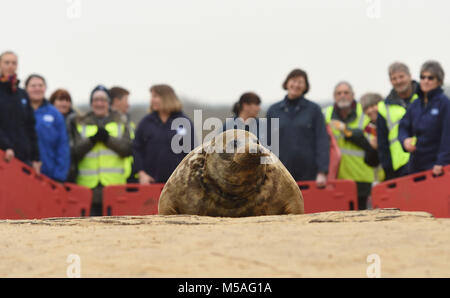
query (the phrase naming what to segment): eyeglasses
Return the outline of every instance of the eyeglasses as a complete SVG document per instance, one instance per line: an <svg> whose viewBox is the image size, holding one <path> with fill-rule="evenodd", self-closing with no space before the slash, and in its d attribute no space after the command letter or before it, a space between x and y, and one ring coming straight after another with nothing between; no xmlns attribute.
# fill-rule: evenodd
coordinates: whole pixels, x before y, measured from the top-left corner
<svg viewBox="0 0 450 298"><path fill-rule="evenodd" d="M433 76L429 76L421 75L420 78L422 80L429 79L427 80L432 81L437 77Z"/></svg>

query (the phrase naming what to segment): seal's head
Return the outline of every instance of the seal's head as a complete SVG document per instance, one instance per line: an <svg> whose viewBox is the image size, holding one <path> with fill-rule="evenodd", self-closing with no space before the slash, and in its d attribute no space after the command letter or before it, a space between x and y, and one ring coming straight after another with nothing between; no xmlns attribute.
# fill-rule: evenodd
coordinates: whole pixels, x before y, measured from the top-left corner
<svg viewBox="0 0 450 298"><path fill-rule="evenodd" d="M269 150L260 145L257 137L248 131L234 129L236 130L228 130L220 134L213 139L206 149L205 164L205 170L204 174L207 179L212 182L224 192L229 194L241 196L253 188L257 187L263 182L267 165L263 162L264 158L270 155Z"/></svg>

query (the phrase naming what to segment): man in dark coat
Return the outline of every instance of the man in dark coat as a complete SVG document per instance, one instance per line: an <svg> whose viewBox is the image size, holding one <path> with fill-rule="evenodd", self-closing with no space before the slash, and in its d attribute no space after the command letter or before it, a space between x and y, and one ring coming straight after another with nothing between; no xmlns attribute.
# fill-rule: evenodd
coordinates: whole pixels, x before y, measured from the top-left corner
<svg viewBox="0 0 450 298"><path fill-rule="evenodd" d="M19 81L16 76L17 64L17 54L8 51L0 55L0 149L5 150L5 158L8 161L15 157L24 162L30 165L40 174L40 162L35 125L34 112L30 104L27 93L22 89L18 87Z"/></svg>
<svg viewBox="0 0 450 298"><path fill-rule="evenodd" d="M407 174L407 163L409 159L409 154L404 153L400 145L394 143L398 137L398 123L404 115L410 104L418 98L417 93L419 86L417 82L412 79L408 66L403 63L395 62L389 66L389 79L393 87L386 99L378 104L378 116L376 122L379 160L385 172L386 180L398 178Z"/></svg>

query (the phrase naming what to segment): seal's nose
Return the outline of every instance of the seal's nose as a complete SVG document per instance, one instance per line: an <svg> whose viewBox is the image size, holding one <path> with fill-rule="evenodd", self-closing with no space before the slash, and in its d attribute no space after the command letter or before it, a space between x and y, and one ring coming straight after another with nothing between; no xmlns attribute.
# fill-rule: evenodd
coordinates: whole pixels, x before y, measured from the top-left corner
<svg viewBox="0 0 450 298"><path fill-rule="evenodd" d="M236 149L238 147L239 143L239 141L238 140L234 140L233 143L234 148Z"/></svg>

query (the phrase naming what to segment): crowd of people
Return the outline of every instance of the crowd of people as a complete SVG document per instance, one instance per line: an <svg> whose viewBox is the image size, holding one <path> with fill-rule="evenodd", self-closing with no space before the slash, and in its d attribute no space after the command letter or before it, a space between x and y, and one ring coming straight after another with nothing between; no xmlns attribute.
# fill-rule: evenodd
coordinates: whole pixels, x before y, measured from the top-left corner
<svg viewBox="0 0 450 298"><path fill-rule="evenodd" d="M378 93L365 93L357 101L351 83L343 81L336 84L333 94L335 103L324 110L316 103L304 97L310 89L307 72L296 68L287 75L282 85L287 94L282 100L270 106L267 112L268 133L264 137L271 144L271 138L278 137L279 158L296 181L315 180L318 187L325 187L328 179L350 179L357 183L359 209L366 209L373 183L431 169L434 175L442 175L443 166L450 164L450 99L443 93L444 71L437 61L426 61L420 71L420 82L416 82L405 64L397 62L389 66L388 75L393 88L385 99ZM171 145L175 135L189 137L191 151L196 143L192 121L182 112L182 105L171 85L155 85L150 88L150 113L137 125L129 118L129 91L119 86L108 88L98 84L90 94L90 110L83 115L73 107L70 93L63 89L56 89L47 100L45 78L37 73L29 75L22 90L17 77L18 56L9 50L0 55L0 149L4 150L7 162L15 157L33 167L35 171L60 182L71 182L88 187L93 190L92 216L102 215L102 191L104 186L131 183L164 183L188 152L173 152ZM233 107L234 118L232 124L224 123L223 130L231 128L239 119L248 131L250 120L259 128L260 97L254 91L243 94ZM183 127L172 129L172 122L181 117L190 123L190 130ZM273 135L270 119L278 119L278 127Z"/></svg>

